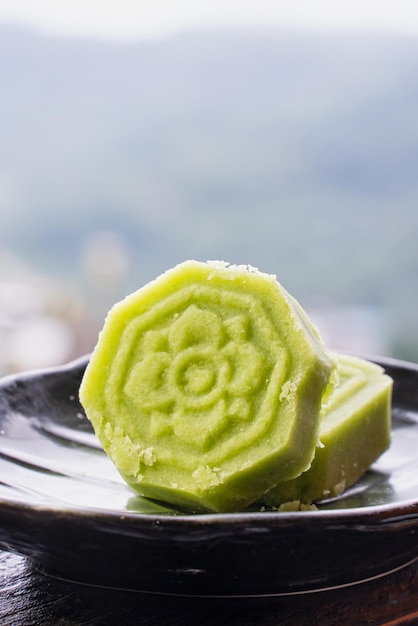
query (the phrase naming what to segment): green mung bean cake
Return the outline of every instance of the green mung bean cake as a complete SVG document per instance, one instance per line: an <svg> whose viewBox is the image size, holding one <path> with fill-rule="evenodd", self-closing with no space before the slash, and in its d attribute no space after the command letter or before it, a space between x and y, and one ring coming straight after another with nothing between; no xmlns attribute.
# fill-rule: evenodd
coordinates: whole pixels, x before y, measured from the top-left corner
<svg viewBox="0 0 418 626"><path fill-rule="evenodd" d="M290 502L298 502L309 504L340 495L360 478L390 445L391 435L391 400L393 379L384 373L383 367L371 362L351 355L336 354L335 359L337 366L335 383L331 386L323 401L320 430L320 443L310 468L294 479L287 481L282 481L261 499L266 505L277 506Z"/></svg>
<svg viewBox="0 0 418 626"><path fill-rule="evenodd" d="M300 306L274 277L249 266L236 266L217 261L205 263L191 260L179 264L115 305L108 314L80 386L80 400L104 449L126 482L139 494L188 510L238 511L255 501L278 483L295 478L310 467L318 446L322 399L336 365L326 350L316 329Z"/></svg>

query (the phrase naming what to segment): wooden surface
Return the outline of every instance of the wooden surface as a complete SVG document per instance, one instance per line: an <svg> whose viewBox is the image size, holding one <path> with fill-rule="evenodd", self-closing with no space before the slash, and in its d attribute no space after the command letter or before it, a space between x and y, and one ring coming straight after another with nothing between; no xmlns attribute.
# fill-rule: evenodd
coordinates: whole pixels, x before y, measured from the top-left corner
<svg viewBox="0 0 418 626"><path fill-rule="evenodd" d="M96 626L179 625L198 624L202 626L225 624L233 626L340 626L385 625L389 626L418 624L418 560L396 572L373 581L339 590L288 597L249 599L212 599L159 596L90 587L53 579L37 572L25 558L0 551L0 625L5 626Z"/></svg>

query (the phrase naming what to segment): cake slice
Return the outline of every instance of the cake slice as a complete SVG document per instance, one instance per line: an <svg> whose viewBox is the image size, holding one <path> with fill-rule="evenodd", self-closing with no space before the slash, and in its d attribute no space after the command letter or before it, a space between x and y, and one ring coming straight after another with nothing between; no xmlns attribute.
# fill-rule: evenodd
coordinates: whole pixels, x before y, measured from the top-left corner
<svg viewBox="0 0 418 626"><path fill-rule="evenodd" d="M328 498L338 496L361 477L371 465L390 446L391 428L391 397L393 381L378 364L349 355L337 354L335 358L337 364L335 384L330 386L329 393L324 397L320 430L320 443L310 469L294 479L281 482L261 498L262 503L275 507L291 502L299 502L309 504Z"/></svg>

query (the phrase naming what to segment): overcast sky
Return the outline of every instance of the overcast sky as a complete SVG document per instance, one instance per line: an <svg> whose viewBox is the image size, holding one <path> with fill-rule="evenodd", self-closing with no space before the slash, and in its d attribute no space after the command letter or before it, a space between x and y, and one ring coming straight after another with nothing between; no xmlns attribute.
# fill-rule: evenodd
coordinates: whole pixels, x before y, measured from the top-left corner
<svg viewBox="0 0 418 626"><path fill-rule="evenodd" d="M58 34L105 38L130 39L153 37L201 26L254 25L284 26L332 30L362 29L418 34L418 0L203 0L0 0L0 22L22 23Z"/></svg>

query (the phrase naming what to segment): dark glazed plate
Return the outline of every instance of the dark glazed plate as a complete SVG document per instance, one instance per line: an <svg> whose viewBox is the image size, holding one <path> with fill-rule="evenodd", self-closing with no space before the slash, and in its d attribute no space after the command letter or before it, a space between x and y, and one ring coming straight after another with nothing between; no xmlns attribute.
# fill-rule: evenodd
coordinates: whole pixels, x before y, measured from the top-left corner
<svg viewBox="0 0 418 626"><path fill-rule="evenodd" d="M78 401L78 389L87 361L86 357L63 367L5 378L0 381L0 548L27 556L44 572L66 579L89 584L157 593L214 596L264 596L310 592L353 584L383 575L405 565L418 557L418 365L387 359L378 360L394 379L393 408L393 441L391 447L356 485L342 496L321 504L317 511L301 512L247 511L237 514L185 514L135 495L123 482L99 446Z"/></svg>

